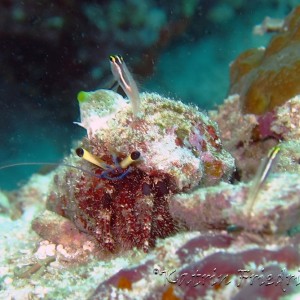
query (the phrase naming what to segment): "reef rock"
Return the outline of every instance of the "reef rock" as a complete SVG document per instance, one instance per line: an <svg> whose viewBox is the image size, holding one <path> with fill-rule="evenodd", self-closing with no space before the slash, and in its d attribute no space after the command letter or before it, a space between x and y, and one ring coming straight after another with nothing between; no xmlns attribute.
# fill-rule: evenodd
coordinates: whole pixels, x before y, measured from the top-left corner
<svg viewBox="0 0 300 300"><path fill-rule="evenodd" d="M267 156L269 150L280 141L280 145L281 151L274 171L281 172L287 172L300 174L299 156L300 150L300 118L299 114L300 108L300 96L296 96L288 100L282 105L263 115L247 114L243 114L239 108L240 98L237 94L225 100L224 104L220 106L218 114L212 111L211 116L218 124L220 131L221 138L225 148L233 155L236 161L237 170L239 175L242 180L248 180L256 173L258 166L258 161ZM226 122L223 121L226 117Z"/></svg>
<svg viewBox="0 0 300 300"><path fill-rule="evenodd" d="M211 187L203 189L198 189L190 193L178 194L173 196L170 207L170 212L173 218L177 220L181 220L189 230L198 230L200 231L213 229L224 230L231 230L231 228L237 228L246 232L278 235L286 234L292 231L297 227L300 214L300 205L298 197L300 190L300 178L298 174L282 173L280 174L274 174L269 178L268 183L263 186L258 195L250 217L245 209L249 193L253 183L235 185L223 183L215 187Z"/></svg>

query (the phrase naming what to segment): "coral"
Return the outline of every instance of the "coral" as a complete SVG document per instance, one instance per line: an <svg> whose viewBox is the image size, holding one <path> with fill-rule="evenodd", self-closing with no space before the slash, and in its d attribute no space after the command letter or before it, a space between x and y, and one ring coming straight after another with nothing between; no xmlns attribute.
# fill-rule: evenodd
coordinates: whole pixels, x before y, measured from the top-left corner
<svg viewBox="0 0 300 300"><path fill-rule="evenodd" d="M300 183L299 175L286 173L273 175L261 191L260 200L255 207L255 212L251 218L244 216L243 209L249 188L242 183L238 185L222 184L217 186L198 189L190 193L173 195L170 204L170 210L172 217L183 222L189 230L199 232L179 235L159 242L153 252L154 256L134 267L121 270L110 278L102 282L95 291L91 299L102 299L115 293L119 296L123 295L128 299L134 299L136 294L143 295L143 299L163 299L167 295L176 299L196 299L200 298L239 299L252 297L264 299L278 299L283 296L293 293L293 289L299 285L298 266L300 261L299 250L299 234L296 228L299 221L300 208L298 199ZM125 292L119 285L124 275L131 283L131 289ZM143 282L148 282L147 288L143 289ZM183 243L183 237L188 239Z"/></svg>
<svg viewBox="0 0 300 300"><path fill-rule="evenodd" d="M218 235L214 231L205 235L208 245L202 242L203 238L201 233L193 233L185 243L180 234L176 237L167 239L165 243L159 245L155 250L152 257L131 268L124 268L100 284L89 299L94 300L103 299L112 295L129 299L139 298L144 299L194 299L206 298L231 299L257 299L278 299L282 296L289 295L293 292L293 288L297 287L299 283L297 272L297 266L300 261L298 250L300 240L292 238L283 241L281 245L275 246L268 242L263 246L256 246L250 243L244 244L244 240L226 234ZM131 290L120 288L119 284L125 276L131 283ZM163 257L163 263L160 262ZM163 298L168 296L171 298Z"/></svg>
<svg viewBox="0 0 300 300"><path fill-rule="evenodd" d="M242 213L242 208L249 184L232 185L223 183L218 186L206 187L187 193L173 195L169 202L172 217L186 223L190 230L167 238L157 240L155 248L148 255L138 251L131 251L120 256L103 259L96 255L97 243L93 242L91 237L79 232L70 221L54 213L46 212L33 221L33 227L39 226L42 241L29 227L34 214L30 213L34 207L33 200L40 201L42 191L54 186L49 182L56 174L36 177L20 190L19 197L26 196L27 191L32 191L32 197L28 204L27 212L15 221L0 214L0 230L3 237L1 244L0 297L4 299L11 297L24 300L24 296L54 299L76 299L80 298L97 299L119 298L128 299L192 299L204 298L235 299L247 298L278 299L283 296L289 296L298 291L299 281L298 267L300 262L299 251L299 200L299 174L276 174L270 177L261 194L261 198L255 207L255 216L247 223ZM230 223L239 224L243 227L240 231L226 225ZM194 232L192 228L202 230Z"/></svg>
<svg viewBox="0 0 300 300"><path fill-rule="evenodd" d="M274 32L280 32L282 29L284 25L284 20L280 19L271 18L269 17L265 17L265 18L261 24L260 25L256 25L253 29L253 34L260 35L264 35L265 33Z"/></svg>
<svg viewBox="0 0 300 300"><path fill-rule="evenodd" d="M279 33L274 36L265 50L261 48L249 50L242 54L232 63L230 72L231 84L229 94L239 94L242 105L243 112L261 115L270 111L300 93L300 80L298 75L300 70L300 61L298 51L300 43L300 5L292 11L292 12L286 19Z"/></svg>
<svg viewBox="0 0 300 300"><path fill-rule="evenodd" d="M70 262L72 263L85 262L88 260L88 256L92 251L95 256L97 256L97 241L91 237L85 234L80 232L71 221L55 213L46 210L46 211L39 215L32 223L32 229L41 236L45 240L50 240L56 249L56 259L62 261L62 263ZM41 253L45 252L42 246L37 251Z"/></svg>
<svg viewBox="0 0 300 300"><path fill-rule="evenodd" d="M66 162L88 171L89 173L63 167L57 172L47 204L48 209L72 220L79 229L95 237L102 249L116 252L137 247L146 251L155 244L155 239L173 234L178 230L176 221L169 215L169 201L172 194L190 190L200 185L204 186L216 184L221 180L228 180L234 168L234 161L229 153L223 150L216 126L207 116L196 108L162 97L157 94L141 94L141 118L133 119L131 107L119 94L104 89L94 92L81 92L78 96L81 114L81 124L87 131L89 137L82 142L82 147L103 160L107 165L114 166L107 170L98 169L92 170L95 166L72 155ZM141 158L128 167L123 163L127 155L136 152L141 154Z"/></svg>
<svg viewBox="0 0 300 300"><path fill-rule="evenodd" d="M268 183L261 188L257 201L253 208L253 217L245 216L244 210L249 192L252 182L246 186L244 184L232 185L223 183L217 186L204 189L198 189L191 193L174 195L170 202L170 212L173 218L184 223L185 226L191 230L197 230L202 231L211 229L226 230L232 225L238 226L246 232L253 232L257 233L278 235L285 234L295 227L298 222L300 211L300 205L298 199L300 181L299 174L283 173L269 178Z"/></svg>
<svg viewBox="0 0 300 300"><path fill-rule="evenodd" d="M298 96L288 100L280 106L276 107L273 111L261 116L250 114L244 114L239 110L240 99L238 95L234 95L225 100L224 104L220 106L218 114L214 111L209 115L218 123L222 140L225 148L235 157L237 169L241 180L247 180L251 178L257 170L257 161L265 157L270 149L280 141L281 153L278 160L276 170L282 172L300 173L299 161L300 133L299 127L300 121L299 113L300 109L300 97ZM223 121L226 117L226 122Z"/></svg>

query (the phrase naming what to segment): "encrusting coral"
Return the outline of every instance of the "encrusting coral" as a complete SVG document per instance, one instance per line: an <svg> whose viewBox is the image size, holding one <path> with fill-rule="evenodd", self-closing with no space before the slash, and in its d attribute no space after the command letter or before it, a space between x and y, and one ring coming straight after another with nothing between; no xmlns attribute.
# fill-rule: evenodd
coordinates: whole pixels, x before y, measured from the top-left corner
<svg viewBox="0 0 300 300"><path fill-rule="evenodd" d="M300 134L299 129L300 123L299 119L300 101L299 95L300 91L299 70L300 57L298 52L300 27L300 6L298 6L286 17L283 27L274 36L266 49L261 48L248 50L240 55L231 65L231 85L228 97L220 107L218 113L212 112L210 116L218 123L224 147L233 155L236 160L238 179L247 180L253 176L257 168L257 161L265 157L270 149L280 142L281 154L279 158L276 170L299 173L299 142Z"/></svg>
<svg viewBox="0 0 300 300"><path fill-rule="evenodd" d="M278 160L276 170L281 172L300 173L299 159L300 159L299 153L300 145L299 141L300 137L300 119L299 115L300 107L300 97L298 96L291 98L282 105L275 108L272 111L260 116L252 114L244 114L239 110L240 99L239 95L234 95L226 99L223 105L220 106L218 114L211 112L211 118L215 120L219 125L221 137L225 148L235 157L237 169L241 180L248 180L253 176L257 169L257 162L261 159L266 156L269 150L280 141L281 153ZM226 116L226 122L223 121Z"/></svg>
<svg viewBox="0 0 300 300"><path fill-rule="evenodd" d="M285 19L284 24L279 32L272 39L266 49L262 48L248 50L240 55L232 64L230 69L231 85L229 94L239 94L242 105L243 113L263 114L269 111L300 93L300 79L299 75L300 67L299 51L300 41L300 5Z"/></svg>

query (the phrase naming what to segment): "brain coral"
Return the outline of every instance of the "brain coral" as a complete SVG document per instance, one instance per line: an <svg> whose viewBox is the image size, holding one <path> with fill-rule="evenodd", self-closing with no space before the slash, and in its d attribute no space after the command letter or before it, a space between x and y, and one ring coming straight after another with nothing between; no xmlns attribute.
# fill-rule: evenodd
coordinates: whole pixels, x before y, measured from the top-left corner
<svg viewBox="0 0 300 300"><path fill-rule="evenodd" d="M284 25L279 33L274 36L266 49L251 49L243 53L232 63L230 72L231 78L231 85L229 94L233 94L238 93L240 96L242 107L244 113L263 114L269 111L300 93L300 56L299 52L300 42L300 5L286 18Z"/></svg>
<svg viewBox="0 0 300 300"><path fill-rule="evenodd" d="M48 209L68 218L74 222L77 228L95 237L99 243L100 248L112 252L137 247L146 251L154 245L156 237L165 237L175 232L177 225L169 213L169 202L172 194L190 190L200 185L205 186L215 184L222 180L228 180L234 168L234 161L231 155L223 149L215 123L196 108L154 94L145 93L141 94L141 118L134 118L130 104L117 93L106 90L100 90L93 92L81 92L78 96L82 120L79 124L87 130L87 136L79 146L103 163L104 170L73 154L67 159L67 163L86 170L85 172L77 169L62 167L58 170L47 203ZM129 157L138 153L138 160L131 164L125 164ZM105 165L111 166L106 169Z"/></svg>

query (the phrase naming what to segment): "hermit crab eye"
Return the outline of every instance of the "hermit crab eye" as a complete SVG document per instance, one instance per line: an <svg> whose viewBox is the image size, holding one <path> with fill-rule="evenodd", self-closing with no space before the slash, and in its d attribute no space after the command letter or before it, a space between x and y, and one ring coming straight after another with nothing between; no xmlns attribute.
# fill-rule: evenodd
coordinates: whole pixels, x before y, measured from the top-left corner
<svg viewBox="0 0 300 300"><path fill-rule="evenodd" d="M76 153L79 157L83 157L84 153L84 149L82 148L78 148L76 149Z"/></svg>
<svg viewBox="0 0 300 300"><path fill-rule="evenodd" d="M134 161L139 159L141 155L142 154L138 151L135 151L130 154L132 155L130 155L132 160Z"/></svg>
<svg viewBox="0 0 300 300"><path fill-rule="evenodd" d="M138 151L134 151L123 160L120 163L120 167L123 169L127 168L130 165L134 162L138 160L141 156L141 153Z"/></svg>

